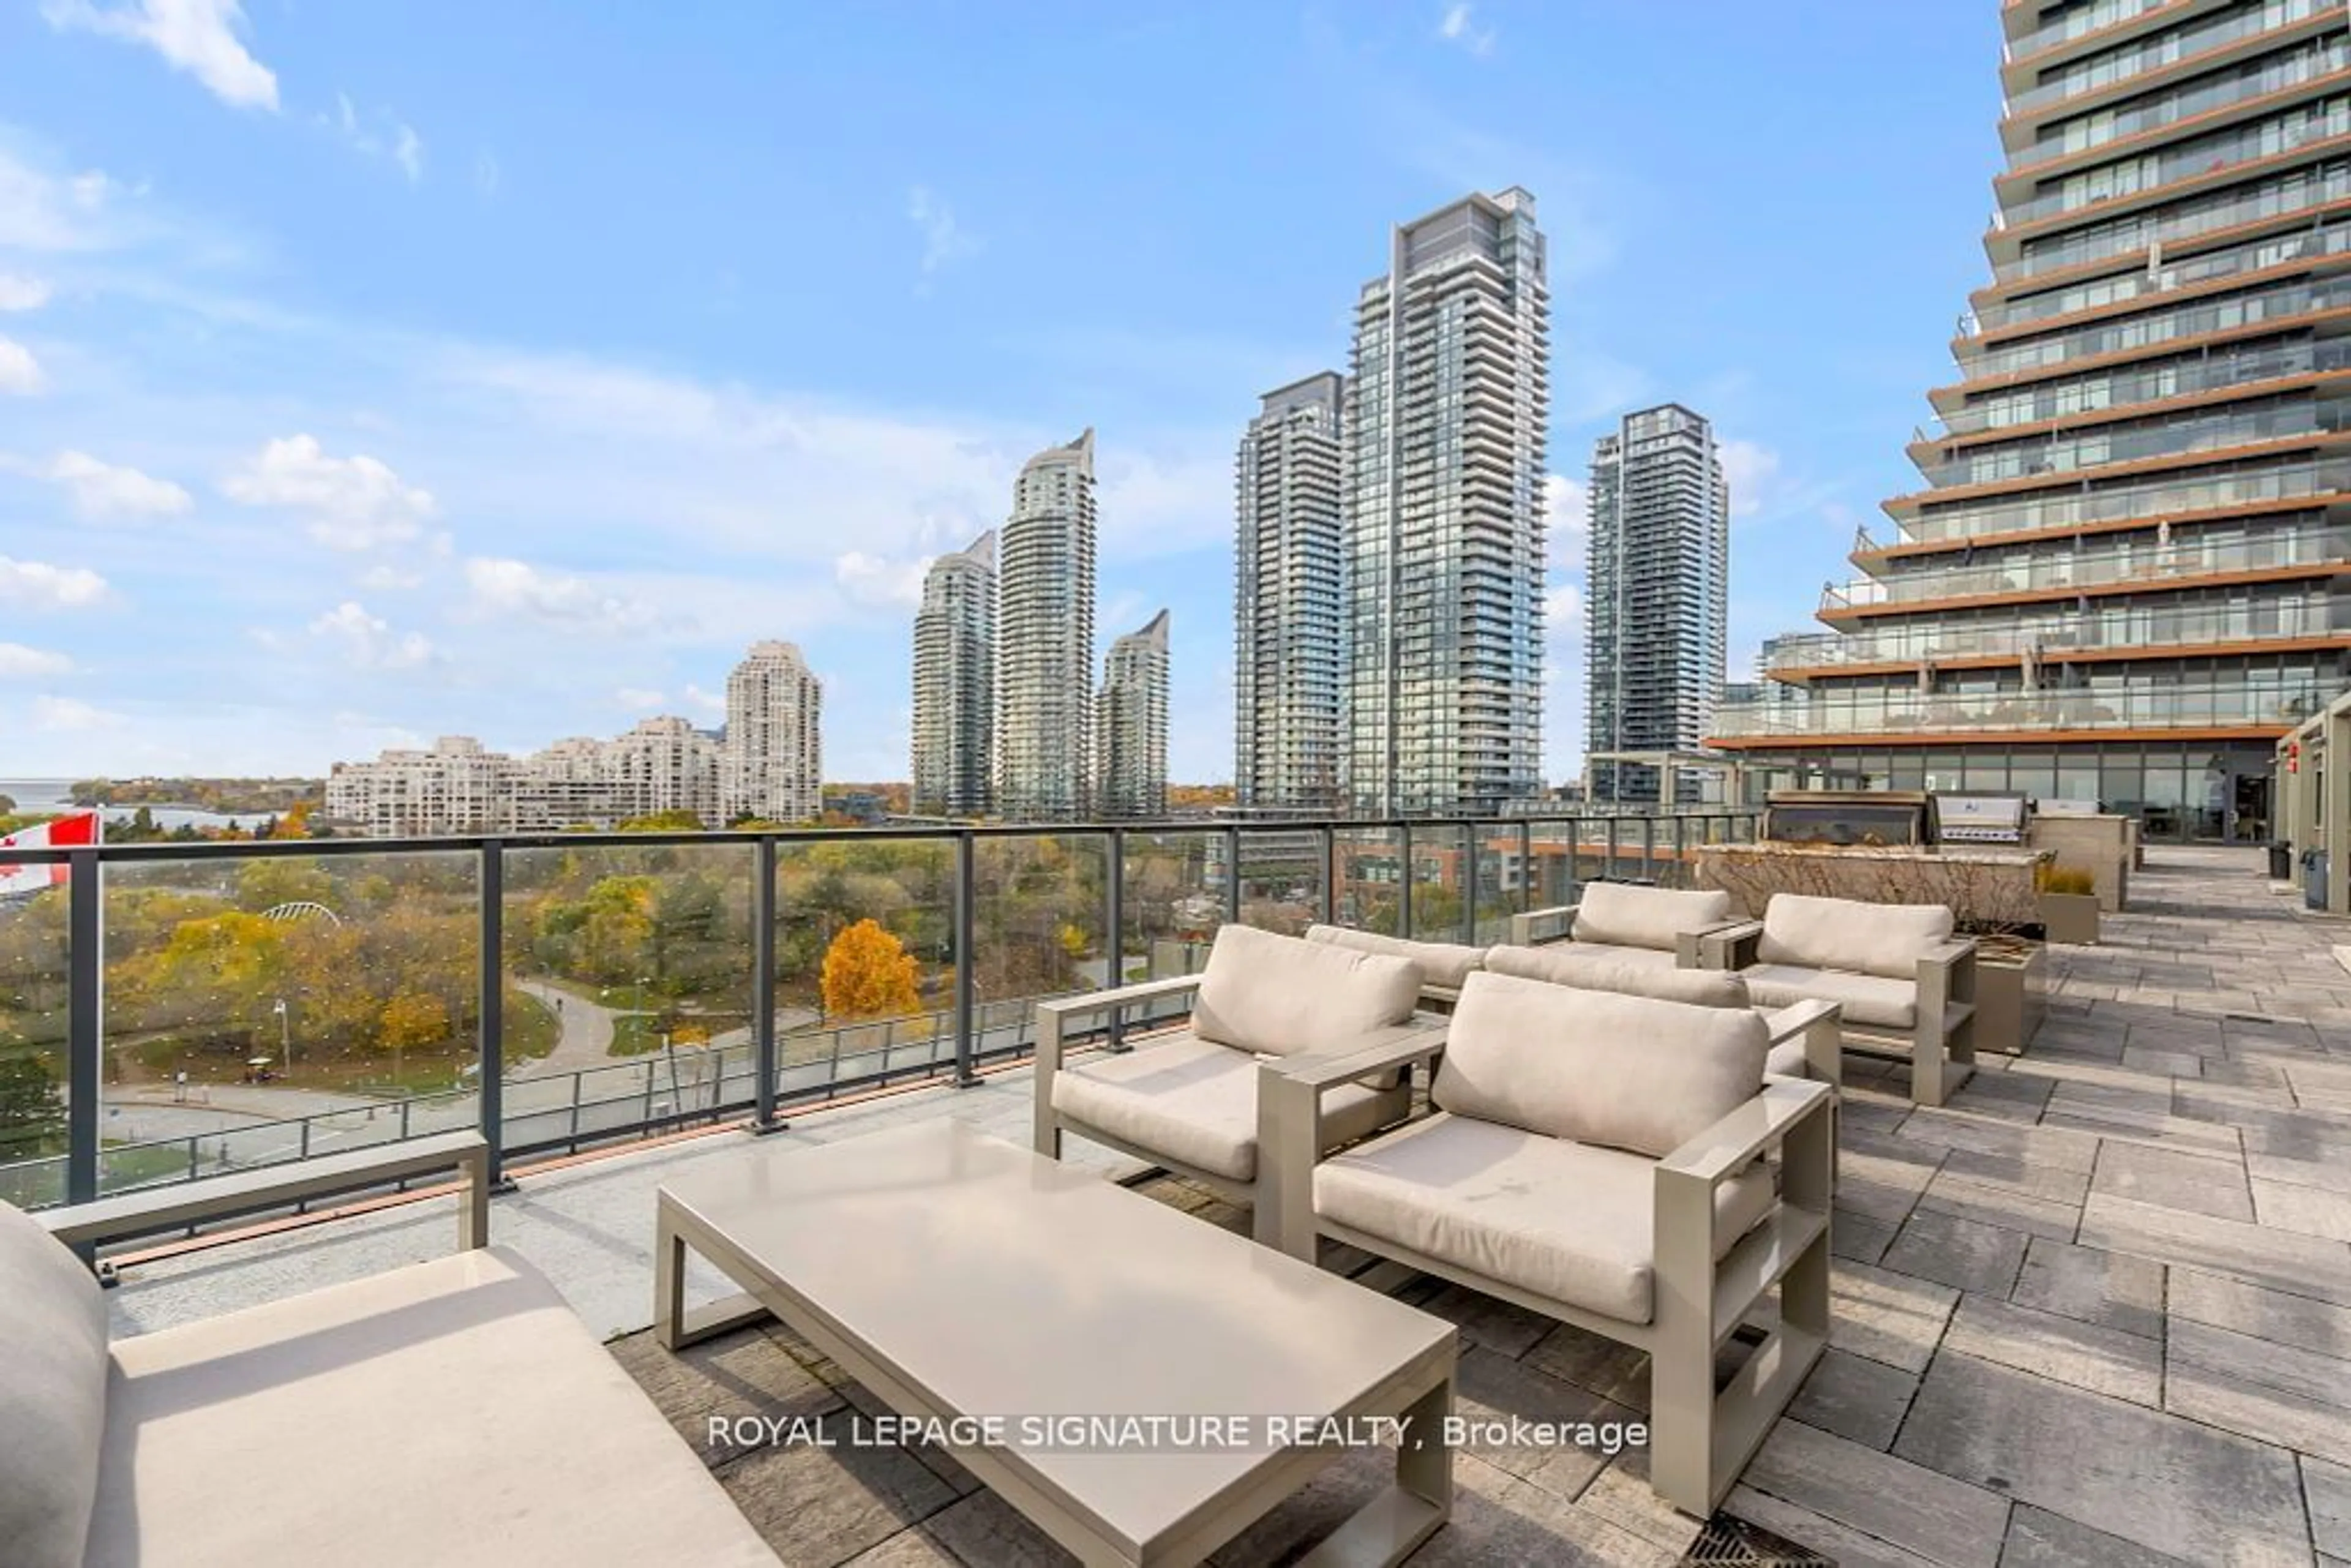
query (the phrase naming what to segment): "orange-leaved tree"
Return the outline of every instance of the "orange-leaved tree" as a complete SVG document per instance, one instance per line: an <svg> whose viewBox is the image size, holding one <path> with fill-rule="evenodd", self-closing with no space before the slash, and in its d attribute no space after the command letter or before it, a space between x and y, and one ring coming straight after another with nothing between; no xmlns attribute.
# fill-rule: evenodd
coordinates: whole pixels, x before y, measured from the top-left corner
<svg viewBox="0 0 2351 1568"><path fill-rule="evenodd" d="M829 946L822 966L820 988L827 1014L841 1019L872 1019L912 1013L920 1008L917 961L904 951L902 941L869 917L843 928Z"/></svg>

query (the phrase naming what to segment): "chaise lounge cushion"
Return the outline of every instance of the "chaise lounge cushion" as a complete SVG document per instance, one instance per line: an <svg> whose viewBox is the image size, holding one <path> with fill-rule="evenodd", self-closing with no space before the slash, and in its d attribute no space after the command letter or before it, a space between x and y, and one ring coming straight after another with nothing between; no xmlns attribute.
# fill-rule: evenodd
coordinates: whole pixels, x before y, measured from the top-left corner
<svg viewBox="0 0 2351 1568"><path fill-rule="evenodd" d="M1420 996L1420 972L1407 960L1228 924L1217 934L1194 1001L1193 1030L1201 1039L1250 1052L1280 1056L1322 1053L1361 1043L1366 1033L1409 1020Z"/></svg>
<svg viewBox="0 0 2351 1568"><path fill-rule="evenodd" d="M1915 979L1918 962L1951 936L1954 924L1951 909L1939 905L1880 904L1782 893L1772 895L1766 908L1763 931L1756 952L1762 964L1843 970L1896 979Z"/></svg>
<svg viewBox="0 0 2351 1568"><path fill-rule="evenodd" d="M1308 927L1304 939L1381 956L1404 958L1416 966L1422 986L1458 992L1468 974L1482 967L1487 949L1466 945L1410 940L1341 926L1318 924Z"/></svg>
<svg viewBox="0 0 2351 1568"><path fill-rule="evenodd" d="M1432 1097L1441 1109L1541 1134L1661 1157L1760 1092L1769 1033L1759 1013L1575 988L1489 972L1470 976L1452 1021Z"/></svg>
<svg viewBox="0 0 2351 1568"><path fill-rule="evenodd" d="M1583 887L1572 935L1576 942L1609 944L1673 952L1679 934L1720 924L1732 918L1731 895L1722 891L1685 891L1594 882Z"/></svg>
<svg viewBox="0 0 2351 1568"><path fill-rule="evenodd" d="M338 1568L569 1563L773 1564L776 1560L701 1460L540 1274L501 1249L468 1251L117 1343L89 1563L201 1568L234 1563L323 1563Z"/></svg>
<svg viewBox="0 0 2351 1568"><path fill-rule="evenodd" d="M90 1523L105 1415L108 1363L106 1308L98 1283L68 1249L15 1207L0 1203L0 1561L30 1568L79 1568Z"/></svg>
<svg viewBox="0 0 2351 1568"><path fill-rule="evenodd" d="M1875 975L1766 963L1740 971L1757 1007L1781 1009L1806 999L1833 1000L1843 1004L1842 1019L1847 1025L1907 1030L1916 1026L1917 1008L1917 987L1915 979L1894 979Z"/></svg>
<svg viewBox="0 0 2351 1568"><path fill-rule="evenodd" d="M1051 1100L1054 1108L1133 1146L1241 1184L1255 1181L1258 1159L1258 1060L1246 1052L1203 1040L1187 1030L1125 1054L1105 1055L1062 1067L1052 1079ZM1325 1146L1353 1141L1405 1114L1409 1101L1401 1089L1383 1093L1353 1083L1332 1090L1322 1100Z"/></svg>
<svg viewBox="0 0 2351 1568"><path fill-rule="evenodd" d="M1655 1163L1635 1155L1559 1140L1485 1121L1437 1113L1322 1163L1315 1171L1314 1203L1323 1218L1489 1279L1624 1322L1644 1324L1653 1320ZM1760 1163L1716 1188L1714 1252L1718 1259L1770 1211L1775 1199L1771 1170Z"/></svg>
<svg viewBox="0 0 2351 1568"><path fill-rule="evenodd" d="M1743 1009L1750 1005L1750 994L1740 976L1725 971L1685 969L1649 961L1669 956L1649 950L1571 943L1538 948L1498 945L1487 955L1487 967L1491 972L1554 984L1709 1007Z"/></svg>

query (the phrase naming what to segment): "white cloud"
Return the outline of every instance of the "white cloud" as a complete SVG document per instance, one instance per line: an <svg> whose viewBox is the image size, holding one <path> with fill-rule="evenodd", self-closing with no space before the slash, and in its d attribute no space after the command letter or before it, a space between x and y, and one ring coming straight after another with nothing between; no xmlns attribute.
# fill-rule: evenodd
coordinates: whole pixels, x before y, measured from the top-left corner
<svg viewBox="0 0 2351 1568"><path fill-rule="evenodd" d="M1550 565L1557 570L1579 573L1585 569L1590 532L1589 487L1586 482L1556 473L1546 476L1543 487Z"/></svg>
<svg viewBox="0 0 2351 1568"><path fill-rule="evenodd" d="M402 122L397 128L392 156L402 168L412 184L420 183L423 177L423 144L413 127Z"/></svg>
<svg viewBox="0 0 2351 1568"><path fill-rule="evenodd" d="M37 730L57 732L80 732L118 727L126 722L120 715L100 709L84 701L46 695L36 696L32 702L32 727Z"/></svg>
<svg viewBox="0 0 2351 1568"><path fill-rule="evenodd" d="M1730 492L1732 518L1744 519L1760 516L1774 497L1782 463L1778 452L1754 442L1734 438L1721 443L1721 461Z"/></svg>
<svg viewBox="0 0 2351 1568"><path fill-rule="evenodd" d="M221 482L222 494L244 505L289 510L305 516L311 537L338 550L362 550L413 539L438 510L431 493L405 484L392 469L376 458L362 454L345 458L328 455L314 436L298 434L272 441Z"/></svg>
<svg viewBox="0 0 2351 1568"><path fill-rule="evenodd" d="M9 338L0 336L0 394L30 395L42 392L46 384L46 379L38 361L29 349Z"/></svg>
<svg viewBox="0 0 2351 1568"><path fill-rule="evenodd" d="M928 562L926 559L893 560L854 550L839 555L833 562L835 580L854 601L873 606L919 606Z"/></svg>
<svg viewBox="0 0 2351 1568"><path fill-rule="evenodd" d="M425 580L423 573L405 570L385 563L380 563L370 567L360 574L358 581L361 588L380 591L403 591L421 587Z"/></svg>
<svg viewBox="0 0 2351 1568"><path fill-rule="evenodd" d="M235 108L277 110L278 98L276 76L253 57L237 35L246 24L239 0L141 0L118 7L101 7L89 0L46 0L41 11L52 28L80 29L152 48L173 68L192 75L218 98Z"/></svg>
<svg viewBox="0 0 2351 1568"><path fill-rule="evenodd" d="M393 114L362 116L347 93L336 93L336 111L330 116L323 113L313 116L314 122L337 135L356 152L368 158L383 158L398 165L410 184L420 184L423 178L425 147L417 131Z"/></svg>
<svg viewBox="0 0 2351 1568"><path fill-rule="evenodd" d="M727 706L724 693L707 691L697 685L689 683L684 688L682 696L684 706L707 715L723 716Z"/></svg>
<svg viewBox="0 0 2351 1568"><path fill-rule="evenodd" d="M0 679L21 679L42 678L69 674L74 667L72 660L64 654L10 643L0 643Z"/></svg>
<svg viewBox="0 0 2351 1568"><path fill-rule="evenodd" d="M104 579L96 572L82 568L62 568L43 562L18 560L0 555L0 601L40 608L83 608L104 601L110 591Z"/></svg>
<svg viewBox="0 0 2351 1568"><path fill-rule="evenodd" d="M465 572L476 612L490 615L525 615L569 631L608 635L644 629L654 620L650 607L624 596L603 593L580 577L546 571L517 559L477 558L466 561Z"/></svg>
<svg viewBox="0 0 2351 1568"><path fill-rule="evenodd" d="M191 495L178 484L151 476L133 467L110 465L79 451L67 450L44 465L18 465L0 458L0 466L14 466L66 488L78 512L85 517L168 515L188 511L193 504Z"/></svg>
<svg viewBox="0 0 2351 1568"><path fill-rule="evenodd" d="M664 693L654 689L632 687L623 687L614 692L614 700L620 706L633 712L651 713L662 708L665 701Z"/></svg>
<svg viewBox="0 0 2351 1568"><path fill-rule="evenodd" d="M1458 46L1473 55L1481 57L1490 54L1497 40L1496 30L1490 27L1479 27L1475 25L1474 7L1468 0L1454 0L1443 9L1437 34L1444 41Z"/></svg>
<svg viewBox="0 0 2351 1568"><path fill-rule="evenodd" d="M981 241L960 225L948 205L926 187L917 184L909 192L907 215L916 226L925 243L919 267L925 275L935 273L955 261L977 253Z"/></svg>
<svg viewBox="0 0 2351 1568"><path fill-rule="evenodd" d="M37 309L47 304L51 297L50 287L45 280L24 275L0 273L0 312L21 312Z"/></svg>
<svg viewBox="0 0 2351 1568"><path fill-rule="evenodd" d="M385 620L370 612L358 601L347 601L312 621L308 629L312 636L339 646L349 664L365 669L397 670L414 668L428 663L434 655L431 643L420 632L397 633Z"/></svg>
<svg viewBox="0 0 2351 1568"><path fill-rule="evenodd" d="M476 193L485 201L494 200L499 193L502 183L502 171L499 162L488 149L483 149L477 153L474 167L474 183Z"/></svg>

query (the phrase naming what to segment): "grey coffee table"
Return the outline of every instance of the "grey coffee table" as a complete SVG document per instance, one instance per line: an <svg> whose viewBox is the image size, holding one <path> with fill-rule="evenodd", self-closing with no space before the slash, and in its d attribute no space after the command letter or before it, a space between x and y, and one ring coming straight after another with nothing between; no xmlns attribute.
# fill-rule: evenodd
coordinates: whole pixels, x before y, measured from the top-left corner
<svg viewBox="0 0 2351 1568"><path fill-rule="evenodd" d="M902 1418L994 1418L990 1440L944 1444L977 1478L1087 1563L1193 1563L1227 1542L1347 1450L1325 1442L1273 1444L1272 1423L1331 1417L1360 1437L1383 1416L1408 1420L1394 1482L1320 1545L1307 1563L1396 1563L1449 1515L1452 1466L1442 1427L1451 1409L1457 1333L1451 1324L1115 1185L944 1118L815 1148L751 1147L661 1188L657 1207L656 1333L672 1350L772 1313L832 1359ZM1168 1417L1169 1447L1100 1446L1067 1447L1068 1427L1040 1437L1039 1423L1051 1417ZM711 1261L747 1293L689 1314L681 1294L688 1248ZM1236 1447L1207 1441L1210 1416L1250 1437Z"/></svg>

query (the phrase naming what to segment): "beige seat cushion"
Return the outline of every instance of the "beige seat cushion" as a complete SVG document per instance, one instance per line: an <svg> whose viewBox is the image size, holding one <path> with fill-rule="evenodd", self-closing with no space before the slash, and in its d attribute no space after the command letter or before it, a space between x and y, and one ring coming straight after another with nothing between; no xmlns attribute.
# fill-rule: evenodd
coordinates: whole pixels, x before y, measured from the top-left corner
<svg viewBox="0 0 2351 1568"><path fill-rule="evenodd" d="M1700 1006L1743 1009L1751 1005L1747 988L1739 976L1724 971L1686 970L1676 967L1671 955L1652 950L1568 942L1540 948L1498 946L1489 951L1486 966L1491 972L1589 989L1654 998Z"/></svg>
<svg viewBox="0 0 2351 1568"><path fill-rule="evenodd" d="M537 1271L504 1250L474 1250L117 1343L89 1563L152 1568L214 1568L231 1563L315 1563L347 1568L553 1563L774 1564L776 1560L697 1456Z"/></svg>
<svg viewBox="0 0 2351 1568"><path fill-rule="evenodd" d="M1469 977L1447 1033L1447 1050L1432 1092L1441 1109L1562 1138L1661 1157L1760 1092L1770 1031L1755 1012L1582 989L1485 971Z"/></svg>
<svg viewBox="0 0 2351 1568"><path fill-rule="evenodd" d="M1917 1012L1917 987L1915 980L1887 978L1875 975L1766 963L1739 972L1757 1008L1780 1009L1811 998L1843 1003L1843 1021L1847 1025L1907 1030L1916 1026Z"/></svg>
<svg viewBox="0 0 2351 1568"><path fill-rule="evenodd" d="M1803 1040L1800 1037L1771 1046L1767 1055L1766 1073L1774 1076L1802 1079L1810 1077L1810 1066Z"/></svg>
<svg viewBox="0 0 2351 1568"><path fill-rule="evenodd" d="M96 1493L107 1389L107 1313L99 1286L71 1252L24 1213L0 1203L0 1561L30 1568L79 1568Z"/></svg>
<svg viewBox="0 0 2351 1568"><path fill-rule="evenodd" d="M1729 920L1732 914L1730 895L1726 892L1673 890L1595 882L1582 888L1573 935L1575 941L1674 951L1678 935Z"/></svg>
<svg viewBox="0 0 2351 1568"><path fill-rule="evenodd" d="M1185 1032L1123 1054L1102 1055L1061 1069L1053 1078L1051 1098L1054 1108L1134 1147L1166 1156L1169 1161L1244 1184L1255 1181L1258 1152L1258 1057ZM1331 1091L1322 1100L1326 1145L1352 1141L1405 1114L1409 1098L1402 1089L1379 1092L1351 1083Z"/></svg>
<svg viewBox="0 0 2351 1568"><path fill-rule="evenodd" d="M1309 926L1304 939L1386 956L1400 957L1416 965L1422 985L1456 992L1468 974L1482 967L1487 949L1468 945L1408 940L1347 927L1319 924Z"/></svg>
<svg viewBox="0 0 2351 1568"><path fill-rule="evenodd" d="M1194 1002L1193 1029L1201 1039L1258 1053L1280 1056L1324 1053L1355 1045L1373 1031L1410 1019L1423 984L1417 967L1406 960L1228 924L1218 930Z"/></svg>
<svg viewBox="0 0 2351 1568"><path fill-rule="evenodd" d="M1896 979L1915 979L1917 961L1951 937L1954 925L1951 909L1938 905L1881 904L1782 893L1770 898L1757 952L1761 963L1850 971Z"/></svg>
<svg viewBox="0 0 2351 1568"><path fill-rule="evenodd" d="M1318 1166L1313 1196L1320 1217L1463 1270L1626 1322L1646 1323L1654 1316L1654 1162L1631 1154L1550 1138L1488 1122L1437 1113ZM1716 1188L1714 1254L1719 1258L1771 1209L1775 1197L1771 1170L1759 1163Z"/></svg>

